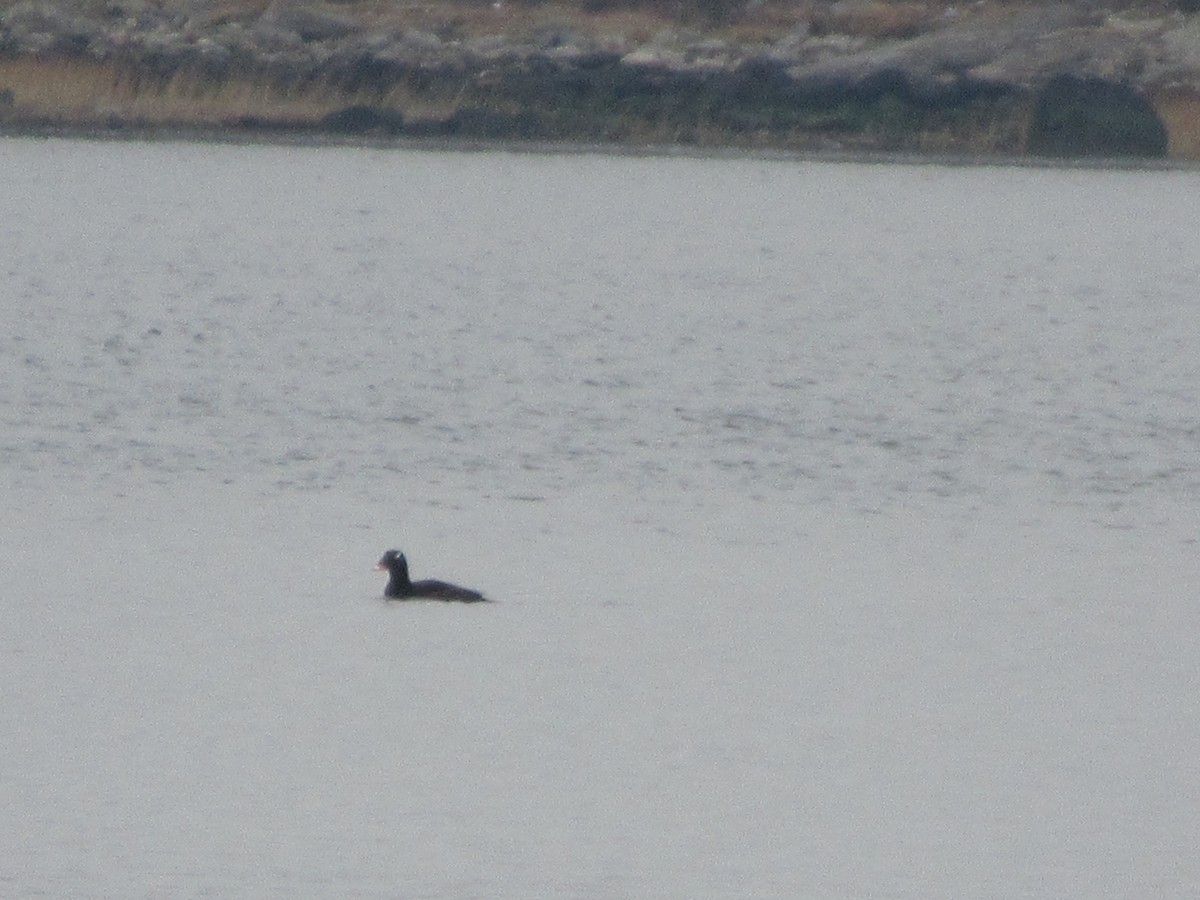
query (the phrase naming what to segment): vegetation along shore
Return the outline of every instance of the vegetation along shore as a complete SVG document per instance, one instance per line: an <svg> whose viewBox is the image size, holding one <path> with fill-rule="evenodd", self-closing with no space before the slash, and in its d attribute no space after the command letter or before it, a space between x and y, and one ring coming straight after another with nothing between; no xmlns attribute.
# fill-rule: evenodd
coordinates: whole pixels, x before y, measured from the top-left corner
<svg viewBox="0 0 1200 900"><path fill-rule="evenodd" d="M634 146L657 144L826 151L1072 157L1200 159L1200 0L1137 4L1008 2L993 0L951 5L942 0L573 0L435 0L429 3L364 0L0 0L0 129L231 129L248 134L290 132L404 139L582 142Z"/></svg>

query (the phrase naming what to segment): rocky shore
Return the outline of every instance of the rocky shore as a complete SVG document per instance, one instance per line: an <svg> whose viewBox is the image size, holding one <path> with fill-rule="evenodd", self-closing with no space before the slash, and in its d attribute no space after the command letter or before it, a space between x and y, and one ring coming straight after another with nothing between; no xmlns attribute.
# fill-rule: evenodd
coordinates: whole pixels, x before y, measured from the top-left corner
<svg viewBox="0 0 1200 900"><path fill-rule="evenodd" d="M768 0L688 8L688 15L664 16L654 8L584 4L446 2L408 6L384 0L30 0L0 0L0 126L10 131L72 126L118 130L179 127L414 138L727 146L818 150L1200 159L1200 14L1185 6L1112 6L981 1L963 7L932 3L853 0L774 5Z"/></svg>

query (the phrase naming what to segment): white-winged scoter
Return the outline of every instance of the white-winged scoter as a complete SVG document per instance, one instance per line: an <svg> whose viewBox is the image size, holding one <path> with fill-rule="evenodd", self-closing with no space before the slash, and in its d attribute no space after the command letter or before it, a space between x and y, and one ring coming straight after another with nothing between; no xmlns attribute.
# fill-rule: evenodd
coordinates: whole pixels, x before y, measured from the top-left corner
<svg viewBox="0 0 1200 900"><path fill-rule="evenodd" d="M390 576L384 592L386 598L399 600L418 599L465 602L479 602L488 600L482 594L476 591L438 580L424 580L412 582L409 576L407 561L403 553L398 550L388 550L375 567L375 571L388 571Z"/></svg>

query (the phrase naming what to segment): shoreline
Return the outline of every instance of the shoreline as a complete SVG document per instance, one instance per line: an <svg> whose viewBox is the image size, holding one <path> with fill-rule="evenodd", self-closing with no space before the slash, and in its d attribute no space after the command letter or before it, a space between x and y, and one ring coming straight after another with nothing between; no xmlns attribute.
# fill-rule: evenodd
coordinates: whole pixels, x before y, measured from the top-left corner
<svg viewBox="0 0 1200 900"><path fill-rule="evenodd" d="M1162 6L1093 6L984 0L961 9L939 1L815 0L803 7L727 1L718 21L688 24L647 6L573 5L562 0L536 4L437 2L417 7L382 6L363 0L231 0L220 6L183 0L112 0L101 7L60 0L0 0L0 128L116 131L224 129L271 141L299 132L363 140L473 142L621 147L670 146L815 156L914 155L939 159L1077 158L1200 160L1200 14Z"/></svg>
<svg viewBox="0 0 1200 900"><path fill-rule="evenodd" d="M521 155L578 156L711 160L947 167L952 168L1006 168L1148 172L1200 172L1200 160L1117 157L1088 157L1066 158L1024 155L928 153L894 151L793 149L773 147L700 146L680 144L589 143L573 141L512 141L471 138L423 138L352 136L309 130L243 130L190 126L106 128L98 126L0 126L0 140L89 141L107 143L174 143L321 149L325 148L438 153L501 153Z"/></svg>

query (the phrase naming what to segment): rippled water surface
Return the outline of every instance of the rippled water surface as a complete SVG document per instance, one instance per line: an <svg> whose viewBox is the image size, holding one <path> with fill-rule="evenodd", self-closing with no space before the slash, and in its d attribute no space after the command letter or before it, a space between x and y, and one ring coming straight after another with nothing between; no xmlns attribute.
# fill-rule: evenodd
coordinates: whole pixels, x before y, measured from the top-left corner
<svg viewBox="0 0 1200 900"><path fill-rule="evenodd" d="M587 896L1058 897L1200 892L1196 690L1200 443L1200 233L1193 227L1197 174L848 165L817 163L12 140L0 141L0 518L6 565L0 798L16 828L0 838L0 893L15 896ZM501 601L486 608L384 603L370 565L393 544L407 549L416 575L460 579Z"/></svg>

